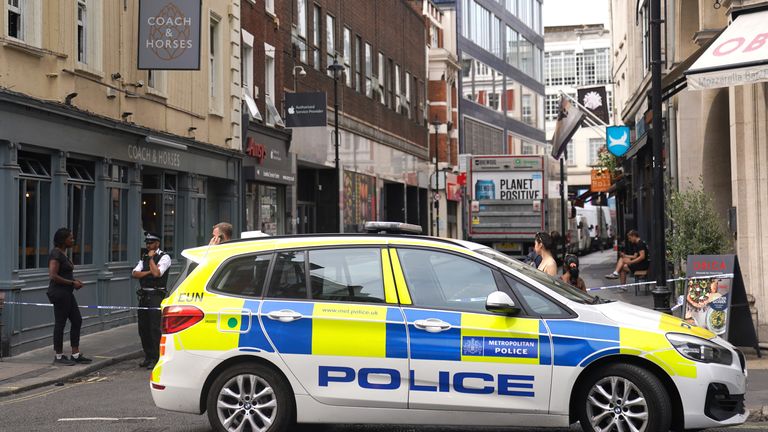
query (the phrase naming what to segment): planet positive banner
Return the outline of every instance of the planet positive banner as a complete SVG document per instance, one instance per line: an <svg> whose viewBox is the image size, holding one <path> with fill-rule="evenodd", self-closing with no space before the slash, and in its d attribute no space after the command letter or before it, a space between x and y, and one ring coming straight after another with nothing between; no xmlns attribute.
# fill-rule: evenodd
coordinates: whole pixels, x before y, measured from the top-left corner
<svg viewBox="0 0 768 432"><path fill-rule="evenodd" d="M578 102L591 113L598 118L605 124L609 124L609 116L607 95L605 86L599 86L595 87L577 89Z"/></svg>
<svg viewBox="0 0 768 432"><path fill-rule="evenodd" d="M138 69L165 70L200 70L201 40L201 0L139 0L138 42Z"/></svg>
<svg viewBox="0 0 768 432"><path fill-rule="evenodd" d="M478 200L503 200L507 201L520 200L542 200L544 197L542 172L538 171L523 171L519 172L477 172L473 174L473 180L475 181L473 199Z"/></svg>

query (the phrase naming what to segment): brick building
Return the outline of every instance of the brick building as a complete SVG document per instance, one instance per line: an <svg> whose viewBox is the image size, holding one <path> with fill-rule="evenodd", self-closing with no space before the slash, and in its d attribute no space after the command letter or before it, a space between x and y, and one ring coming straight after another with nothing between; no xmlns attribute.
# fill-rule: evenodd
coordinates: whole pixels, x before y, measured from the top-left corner
<svg viewBox="0 0 768 432"><path fill-rule="evenodd" d="M285 92L327 92L328 127L293 128L289 150L295 154L296 179L295 188L286 191L286 213L296 232L357 232L365 221L380 219L412 222L427 227L427 191L428 125L426 119L426 29L421 12L404 0L371 1L362 9L359 2L291 0L265 1L267 10L259 10L247 0L242 5L244 28L261 29L254 32L255 79L274 91L273 101L277 115L283 113ZM335 172L334 105L334 78L328 68L335 60L345 68L338 82L340 176ZM269 111L266 100L267 91L260 89L256 103L265 124L269 123L264 110ZM274 54L274 77L269 76L268 61L270 51Z"/></svg>

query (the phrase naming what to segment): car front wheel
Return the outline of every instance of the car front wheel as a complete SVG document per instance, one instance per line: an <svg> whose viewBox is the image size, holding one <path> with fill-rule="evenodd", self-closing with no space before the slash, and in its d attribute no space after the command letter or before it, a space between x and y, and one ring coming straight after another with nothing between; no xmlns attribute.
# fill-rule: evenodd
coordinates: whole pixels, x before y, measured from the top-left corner
<svg viewBox="0 0 768 432"><path fill-rule="evenodd" d="M653 432L667 432L670 428L672 415L670 398L665 388L658 378L647 370L634 365L614 364L597 371L585 380L578 398L579 420L584 431L595 432L622 432L626 431Z"/></svg>
<svg viewBox="0 0 768 432"><path fill-rule="evenodd" d="M292 419L293 406L288 385L281 376L265 366L253 364L234 366L226 370L215 379L208 394L206 404L209 421L214 430L221 432L281 432L287 430Z"/></svg>

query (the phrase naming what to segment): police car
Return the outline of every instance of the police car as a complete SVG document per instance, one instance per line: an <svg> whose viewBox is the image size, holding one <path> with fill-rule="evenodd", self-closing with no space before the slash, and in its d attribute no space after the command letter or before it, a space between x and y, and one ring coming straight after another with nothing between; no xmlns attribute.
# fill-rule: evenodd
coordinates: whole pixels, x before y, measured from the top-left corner
<svg viewBox="0 0 768 432"><path fill-rule="evenodd" d="M151 376L150 388L156 405L166 410L206 414L215 431L285 431L294 423L375 423L563 427L578 421L585 431L668 431L743 424L749 412L744 407L747 371L742 353L712 333L661 313L588 295L484 246L468 242L390 233L411 230L405 224L371 223L374 234L266 237L186 250L187 264L173 291L163 303L161 357Z"/></svg>

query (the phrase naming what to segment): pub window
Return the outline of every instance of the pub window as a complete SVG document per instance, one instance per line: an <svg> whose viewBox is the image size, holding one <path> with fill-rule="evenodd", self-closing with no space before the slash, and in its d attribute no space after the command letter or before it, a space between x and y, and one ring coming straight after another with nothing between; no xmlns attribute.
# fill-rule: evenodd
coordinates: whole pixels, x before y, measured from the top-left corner
<svg viewBox="0 0 768 432"><path fill-rule="evenodd" d="M113 262L122 262L128 260L127 241L127 224L128 218L127 214L128 194L129 187L128 182L128 172L127 167L111 164L108 169L107 188L109 196L109 204L108 225L109 229L108 240L108 261Z"/></svg>
<svg viewBox="0 0 768 432"><path fill-rule="evenodd" d="M94 191L95 187L93 163L82 161L68 160L66 169L68 174L67 183L67 226L73 233L75 240L75 244L71 251L72 255L72 260L75 265L93 264L93 238L94 216Z"/></svg>
<svg viewBox="0 0 768 432"><path fill-rule="evenodd" d="M20 168L19 183L19 234L18 238L19 244L18 269L42 268L47 267L49 249L53 243L50 234L50 193L51 189L50 158L43 155L23 154L19 152L18 163Z"/></svg>
<svg viewBox="0 0 768 432"><path fill-rule="evenodd" d="M175 244L177 178L176 174L148 174L142 175L142 231L151 233L161 237L161 249L173 257L176 249Z"/></svg>
<svg viewBox="0 0 768 432"><path fill-rule="evenodd" d="M190 214L192 218L192 224L196 237L196 244L205 244L209 241L210 228L206 222L206 189L207 185L205 177L195 176L191 180L190 203L191 207Z"/></svg>

